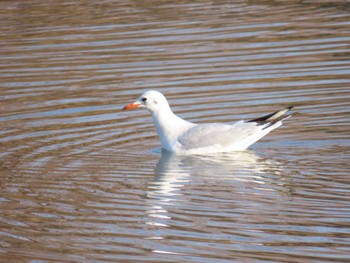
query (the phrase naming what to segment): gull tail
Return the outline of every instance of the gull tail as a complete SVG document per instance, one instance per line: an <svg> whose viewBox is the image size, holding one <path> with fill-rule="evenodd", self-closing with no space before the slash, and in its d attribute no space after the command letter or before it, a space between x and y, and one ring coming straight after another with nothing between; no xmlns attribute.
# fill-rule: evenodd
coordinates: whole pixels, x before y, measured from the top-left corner
<svg viewBox="0 0 350 263"><path fill-rule="evenodd" d="M285 115L294 107L292 106L291 106L275 112L271 114L258 118L247 121L248 122L254 122L258 124L259 125L266 125L263 129L270 127L279 122L287 119L291 117L292 115L293 114Z"/></svg>

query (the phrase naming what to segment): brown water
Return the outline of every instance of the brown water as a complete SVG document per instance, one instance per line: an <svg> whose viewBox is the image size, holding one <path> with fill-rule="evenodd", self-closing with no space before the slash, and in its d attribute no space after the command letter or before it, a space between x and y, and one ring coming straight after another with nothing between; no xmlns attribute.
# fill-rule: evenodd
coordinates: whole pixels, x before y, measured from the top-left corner
<svg viewBox="0 0 350 263"><path fill-rule="evenodd" d="M188 1L49 1L0 1L0 125L0 188L0 262L338 262L350 261L350 77L350 4L345 1ZM132 101L145 89L156 89L164 93L177 114L193 122L229 122L261 116L288 105L295 105L298 113L278 129L245 152L212 156L173 156L161 151L149 114L145 111L121 112L121 107Z"/></svg>

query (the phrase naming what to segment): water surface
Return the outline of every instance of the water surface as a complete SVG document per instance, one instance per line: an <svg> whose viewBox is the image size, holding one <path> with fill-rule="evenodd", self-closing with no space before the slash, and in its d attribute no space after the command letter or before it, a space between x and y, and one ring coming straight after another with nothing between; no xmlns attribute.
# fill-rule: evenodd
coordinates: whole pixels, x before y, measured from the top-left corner
<svg viewBox="0 0 350 263"><path fill-rule="evenodd" d="M350 83L350 23L349 4L345 1L182 1L178 3L171 1L29 1L0 2L0 157L0 259L5 262L63 261L68 262L343 262L350 260L350 181L349 177ZM232 122L261 116L286 106L295 105L296 114L281 127L244 152L206 156L175 156L162 151L148 112L142 110L127 112L119 110L146 89L157 89L166 95L174 111L180 116L194 122Z"/></svg>

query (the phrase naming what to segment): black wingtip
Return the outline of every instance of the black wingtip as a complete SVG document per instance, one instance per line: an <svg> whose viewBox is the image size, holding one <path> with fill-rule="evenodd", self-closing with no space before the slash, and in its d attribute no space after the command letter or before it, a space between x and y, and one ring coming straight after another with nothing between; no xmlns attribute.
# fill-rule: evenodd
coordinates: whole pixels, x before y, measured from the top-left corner
<svg viewBox="0 0 350 263"><path fill-rule="evenodd" d="M270 124L266 127L268 127L279 121L281 121L285 119L286 118L288 118L292 115L284 115L288 112L293 108L294 108L294 106L290 106L277 111L272 113L268 115L258 118L253 119L246 122L255 122L259 124L259 125Z"/></svg>

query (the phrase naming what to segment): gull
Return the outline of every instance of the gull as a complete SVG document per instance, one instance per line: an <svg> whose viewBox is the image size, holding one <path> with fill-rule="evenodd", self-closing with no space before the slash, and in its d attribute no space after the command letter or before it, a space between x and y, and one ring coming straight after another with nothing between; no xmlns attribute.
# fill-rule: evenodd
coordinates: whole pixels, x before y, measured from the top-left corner
<svg viewBox="0 0 350 263"><path fill-rule="evenodd" d="M224 152L241 151L245 150L251 145L266 135L273 130L281 126L283 121L293 116L285 114L293 108L293 106L285 108L265 116L246 121L241 120L232 124L214 123L198 124L187 121L179 117L173 113L164 95L158 91L152 90L147 90L136 101L125 106L122 110L128 110L136 108L144 108L150 111L163 149L176 154L210 154Z"/></svg>

